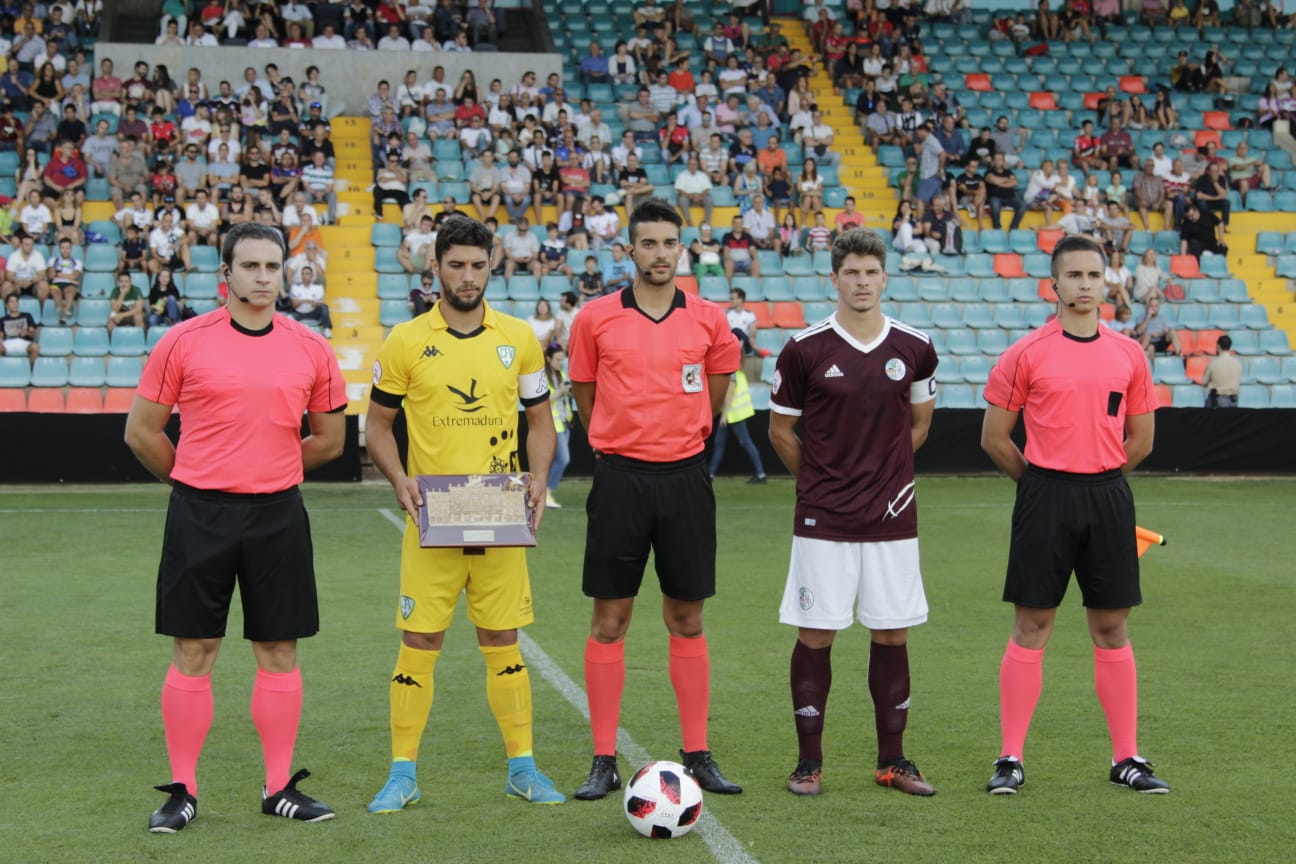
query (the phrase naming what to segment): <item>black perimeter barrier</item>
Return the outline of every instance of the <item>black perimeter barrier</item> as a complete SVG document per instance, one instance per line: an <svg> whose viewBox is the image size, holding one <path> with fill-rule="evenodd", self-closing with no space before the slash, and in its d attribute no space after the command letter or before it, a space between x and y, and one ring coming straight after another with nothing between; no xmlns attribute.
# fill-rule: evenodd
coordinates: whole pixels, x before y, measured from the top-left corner
<svg viewBox="0 0 1296 864"><path fill-rule="evenodd" d="M1296 474L1296 409L1162 409L1157 412L1155 449L1139 470L1152 472ZM124 414L74 415L16 413L0 415L0 481L6 483L81 483L146 482L152 479L123 442ZM984 473L996 470L978 446L983 412L978 409L938 409L928 439L915 458L919 473L946 474ZM310 482L355 482L362 476L357 416L347 416L346 441L342 457L306 475ZM748 422L769 475L787 475L767 439L768 412L760 412ZM579 422L573 428L570 444L572 460L567 473L573 476L590 475L593 457ZM747 475L752 472L742 449L731 435L720 474ZM403 411L393 425L403 458L407 442ZM520 420L519 450L525 465L525 422ZM173 417L167 431L174 440L179 432L179 420ZM1020 423L1015 436L1021 445L1024 439Z"/></svg>

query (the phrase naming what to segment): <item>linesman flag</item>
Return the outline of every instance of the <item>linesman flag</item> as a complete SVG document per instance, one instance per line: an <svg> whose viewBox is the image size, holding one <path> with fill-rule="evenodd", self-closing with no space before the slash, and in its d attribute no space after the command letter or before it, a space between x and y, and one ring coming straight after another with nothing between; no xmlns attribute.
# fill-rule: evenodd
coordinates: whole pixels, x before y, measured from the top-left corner
<svg viewBox="0 0 1296 864"><path fill-rule="evenodd" d="M1136 536L1137 554L1141 558L1146 551L1153 545L1162 546L1166 545L1166 540L1164 536L1144 528L1136 526Z"/></svg>

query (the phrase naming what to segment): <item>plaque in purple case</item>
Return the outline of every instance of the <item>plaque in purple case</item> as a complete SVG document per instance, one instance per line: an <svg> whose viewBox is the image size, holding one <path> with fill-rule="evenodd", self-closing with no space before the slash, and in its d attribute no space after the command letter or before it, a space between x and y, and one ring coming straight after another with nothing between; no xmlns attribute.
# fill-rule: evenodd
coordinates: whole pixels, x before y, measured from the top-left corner
<svg viewBox="0 0 1296 864"><path fill-rule="evenodd" d="M458 475L420 475L417 479L424 503L420 511L420 546L425 547L520 547L537 545L532 524L533 514L528 502L529 473Z"/></svg>

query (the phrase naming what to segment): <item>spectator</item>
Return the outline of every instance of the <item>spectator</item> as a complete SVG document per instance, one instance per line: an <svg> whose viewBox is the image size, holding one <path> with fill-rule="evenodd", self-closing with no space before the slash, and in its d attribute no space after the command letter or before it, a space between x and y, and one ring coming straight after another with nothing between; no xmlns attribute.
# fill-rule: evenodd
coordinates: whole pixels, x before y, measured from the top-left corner
<svg viewBox="0 0 1296 864"><path fill-rule="evenodd" d="M929 250L920 233L920 224L915 216L912 203L907 200L900 200L891 227L893 248L903 255L917 256L923 259L930 258Z"/></svg>
<svg viewBox="0 0 1296 864"><path fill-rule="evenodd" d="M1098 214L1097 221L1100 235L1105 243L1110 249L1115 250L1112 254L1128 252L1133 233L1133 225L1131 221L1122 211L1118 204L1114 202L1108 202L1105 211Z"/></svg>
<svg viewBox="0 0 1296 864"><path fill-rule="evenodd" d="M247 148L246 155L240 170L239 183L248 195L255 196L262 190L270 191L271 167L264 162L262 150L259 146L252 144Z"/></svg>
<svg viewBox="0 0 1296 864"><path fill-rule="evenodd" d="M590 212L586 220L586 225L589 231L591 247L597 251L617 243L621 229L619 218L614 209L605 206L605 200L600 196L591 196L590 201Z"/></svg>
<svg viewBox="0 0 1296 864"><path fill-rule="evenodd" d="M37 101L32 103L30 115L24 129L24 138L26 147L42 153L50 153L57 131L57 121L53 113L48 111L44 103Z"/></svg>
<svg viewBox="0 0 1296 864"><path fill-rule="evenodd" d="M730 305L725 313L728 326L738 340L743 350L743 356L756 356L755 340L758 327L758 322L755 313L745 307L747 296L745 290L741 288L731 288L729 293Z"/></svg>
<svg viewBox="0 0 1296 864"><path fill-rule="evenodd" d="M527 323L535 334L542 348L547 350L551 346L562 346L566 341L566 334L563 329L562 323L553 313L549 301L541 299L536 302L534 313L525 319Z"/></svg>
<svg viewBox="0 0 1296 864"><path fill-rule="evenodd" d="M1009 230L1015 230L1019 227L1026 209L1026 204L1018 188L1016 175L1007 167L1005 156L1002 152L995 152L985 176L986 198L989 207L991 220L996 229L1002 230L1001 212L1004 205L1013 208L1013 216Z"/></svg>
<svg viewBox="0 0 1296 864"><path fill-rule="evenodd" d="M1234 156L1227 159L1228 172L1230 183L1240 194L1242 206L1246 207L1248 192L1253 188L1273 189L1270 167L1263 159L1252 156L1249 151L1249 145L1245 140L1237 144Z"/></svg>
<svg viewBox="0 0 1296 864"><path fill-rule="evenodd" d="M26 202L19 213L19 221L23 230L26 234L43 243L47 242L52 238L53 230L53 214L37 189L32 188L28 193Z"/></svg>
<svg viewBox="0 0 1296 864"><path fill-rule="evenodd" d="M239 165L231 159L229 145L226 141L217 142L215 156L207 164L207 172L206 184L216 201L223 200L230 195L233 188L237 188L241 194L242 188L238 183L241 169Z"/></svg>
<svg viewBox="0 0 1296 864"><path fill-rule="evenodd" d="M617 242L612 245L612 257L602 269L603 294L610 294L631 287L634 281L636 270L634 263L625 253L624 244Z"/></svg>
<svg viewBox="0 0 1296 864"><path fill-rule="evenodd" d="M1152 298L1163 299L1162 287L1168 280L1167 275L1159 267L1155 249L1149 248L1144 252L1134 273L1133 298L1136 302L1145 303Z"/></svg>
<svg viewBox="0 0 1296 864"><path fill-rule="evenodd" d="M713 186L711 179L701 168L699 157L695 154L690 154L687 159L686 170L678 174L675 179L676 203L681 211L685 224L689 226L693 225L691 208L699 206L703 208L703 222L710 223L712 216L713 204L711 194Z"/></svg>
<svg viewBox="0 0 1296 864"><path fill-rule="evenodd" d="M1045 225L1052 224L1054 210L1059 209L1060 201L1055 191L1060 178L1054 170L1054 165L1051 159L1044 159L1038 169L1030 174L1024 198L1028 209L1041 209L1045 214Z"/></svg>
<svg viewBox="0 0 1296 864"><path fill-rule="evenodd" d="M948 255L958 255L963 253L963 242L962 231L957 213L947 209L944 195L935 195L931 201L931 208L922 220L924 227L924 241L931 255L943 254Z"/></svg>
<svg viewBox="0 0 1296 864"><path fill-rule="evenodd" d="M164 211L159 217L157 222L149 235L148 240L151 256L149 263L149 271L155 274L163 267L173 270L183 270L187 272L193 269L186 234L173 217L170 211Z"/></svg>
<svg viewBox="0 0 1296 864"><path fill-rule="evenodd" d="M1108 131L1099 138L1098 156L1104 163L1107 168L1113 170L1119 167L1128 168L1137 167L1137 158L1134 152L1133 141L1129 133L1124 130L1121 120L1113 118L1109 122Z"/></svg>
<svg viewBox="0 0 1296 864"><path fill-rule="evenodd" d="M148 306L138 286L134 284L129 273L121 272L117 274L114 293L110 296L110 311L106 325L110 334L118 326L124 323L129 323L138 328L144 328Z"/></svg>
<svg viewBox="0 0 1296 864"><path fill-rule="evenodd" d="M970 215L974 216L978 231L984 230L983 219L986 210L987 196L987 186L985 178L978 173L979 161L975 156L970 156L965 163L963 172L955 176L952 184L953 189L950 199L955 210L960 206L966 206Z"/></svg>
<svg viewBox="0 0 1296 864"><path fill-rule="evenodd" d="M735 274L749 275L755 277L760 277L760 264L756 253L758 248L754 238L746 229L743 216L738 215L733 217L732 228L722 239L724 275L731 285Z"/></svg>
<svg viewBox="0 0 1296 864"><path fill-rule="evenodd" d="M538 276L542 278L553 273L560 273L570 280L574 277L572 269L566 262L567 246L565 240L560 236L556 222L551 222L546 225L546 238L540 242L539 254L536 260L537 266L536 271Z"/></svg>
<svg viewBox="0 0 1296 864"><path fill-rule="evenodd" d="M847 196L844 200L844 209L834 217L835 230L839 233L856 228L862 227L864 222L864 215L855 209L856 203L854 196Z"/></svg>
<svg viewBox="0 0 1296 864"><path fill-rule="evenodd" d="M26 355L33 367L39 354L38 337L38 326L33 316L29 313L20 311L20 300L18 292L6 294L4 300L5 315L0 321L0 355L17 356Z"/></svg>
<svg viewBox="0 0 1296 864"><path fill-rule="evenodd" d="M1221 225L1210 209L1203 207L1196 201L1190 201L1185 211L1184 218L1180 227L1180 254L1192 255L1199 259L1205 254L1227 254L1227 246L1220 240Z"/></svg>
<svg viewBox="0 0 1296 864"><path fill-rule="evenodd" d="M520 271L525 273L539 275L533 267L540 256L540 244L535 235L531 233L528 220L523 216L518 222L515 230L503 238L503 249L505 258L504 275L507 281L514 273Z"/></svg>
<svg viewBox="0 0 1296 864"><path fill-rule="evenodd" d="M1224 334L1217 339L1218 353L1207 365L1202 378L1201 385L1206 391L1205 408L1238 408L1238 397L1243 371L1241 363L1232 351L1232 341L1230 335Z"/></svg>
<svg viewBox="0 0 1296 864"><path fill-rule="evenodd" d="M996 152L1003 153L1006 167L1014 169L1021 165L1020 151L1028 139L1029 133L1025 128L1011 126L1007 116L1002 115L996 119L996 125L990 136L995 141Z"/></svg>
<svg viewBox="0 0 1296 864"><path fill-rule="evenodd" d="M930 124L924 123L917 128L917 147L919 162L919 171L918 198L926 203L941 192L944 184L945 168L947 157L939 141L933 133Z"/></svg>
<svg viewBox="0 0 1296 864"><path fill-rule="evenodd" d="M1135 205L1145 230L1151 229L1148 217L1149 210L1160 210L1164 212L1166 225L1173 224L1173 202L1167 198L1164 180L1155 174L1155 164L1152 158L1143 161L1143 170L1135 176L1132 186Z"/></svg>
<svg viewBox="0 0 1296 864"><path fill-rule="evenodd" d="M1134 277L1125 265L1123 253L1119 250L1113 250L1110 255L1104 274L1105 297L1117 306L1131 306L1131 293L1134 283Z"/></svg>
<svg viewBox="0 0 1296 864"><path fill-rule="evenodd" d="M84 188L88 177L86 165L77 153L75 142L68 140L63 140L47 164L42 174L43 186L43 195L48 202L54 202L65 192L73 192L79 204L85 197Z"/></svg>
<svg viewBox="0 0 1296 864"><path fill-rule="evenodd" d="M6 99L0 107L0 151L10 152L23 151L24 126L14 115L14 107L12 102Z"/></svg>
<svg viewBox="0 0 1296 864"><path fill-rule="evenodd" d="M210 200L207 190L201 188L194 191L194 201L187 206L185 212L185 225L187 229L187 242L190 246L201 245L216 246L220 227L220 211Z"/></svg>
<svg viewBox="0 0 1296 864"><path fill-rule="evenodd" d="M306 264L297 271L297 277L289 289L291 306L290 316L296 320L317 323L326 339L332 337L332 327L328 304L323 301L325 290L323 284L316 280L313 268Z"/></svg>
<svg viewBox="0 0 1296 864"><path fill-rule="evenodd" d="M380 221L384 218L382 209L384 201L394 201L401 209L409 203L407 173L400 163L398 153L388 153L384 165L376 171L373 192L373 216Z"/></svg>
<svg viewBox="0 0 1296 864"><path fill-rule="evenodd" d="M945 154L945 167L962 165L967 149L967 144L961 131L956 127L954 115L946 114L940 119L940 127L932 132Z"/></svg>
<svg viewBox="0 0 1296 864"><path fill-rule="evenodd" d="M771 250L780 254L784 252L778 230L778 224L771 210L766 207L763 193L757 192L752 195L752 206L744 215L744 223L747 227L758 250Z"/></svg>
<svg viewBox="0 0 1296 864"><path fill-rule="evenodd" d="M1207 166L1206 171L1199 177L1194 185L1196 201L1201 209L1213 215L1218 219L1222 232L1227 232L1231 207L1228 197L1228 188L1222 176L1222 160L1212 160Z"/></svg>
<svg viewBox="0 0 1296 864"><path fill-rule="evenodd" d="M148 325L152 327L161 325L172 326L181 323L190 313L175 281L171 270L163 268L154 276L148 299Z"/></svg>
<svg viewBox="0 0 1296 864"><path fill-rule="evenodd" d="M74 307L79 297L84 270L82 262L76 259L73 254L74 242L72 238L65 236L58 241L56 254L50 259L47 277L51 287L51 294L54 298L59 310L58 314L60 321L71 321L75 319Z"/></svg>
<svg viewBox="0 0 1296 864"><path fill-rule="evenodd" d="M1072 150L1072 162L1079 169L1085 172L1096 169L1107 169L1107 161L1100 153L1100 137L1093 135L1093 122L1086 118L1082 123L1081 131L1074 140Z"/></svg>
<svg viewBox="0 0 1296 864"><path fill-rule="evenodd" d="M1169 320L1160 314L1161 299L1153 298L1148 301L1143 318L1133 330L1133 335L1138 338L1150 362L1157 353L1170 353L1176 355L1181 353L1178 337Z"/></svg>
<svg viewBox="0 0 1296 864"><path fill-rule="evenodd" d="M119 249L119 271L124 272L138 272L145 273L149 272L151 258L147 239L145 233L139 225L131 223L124 230L125 235Z"/></svg>
<svg viewBox="0 0 1296 864"><path fill-rule="evenodd" d="M598 260L593 254L585 257L583 271L577 276L576 284L582 300L589 299L600 296L606 293L603 273L598 267Z"/></svg>
<svg viewBox="0 0 1296 864"><path fill-rule="evenodd" d="M627 212L633 212L640 196L648 197L652 196L655 190L654 184L649 181L647 173L641 164L637 153L631 152L628 156L627 163L624 169L620 172L617 185Z"/></svg>

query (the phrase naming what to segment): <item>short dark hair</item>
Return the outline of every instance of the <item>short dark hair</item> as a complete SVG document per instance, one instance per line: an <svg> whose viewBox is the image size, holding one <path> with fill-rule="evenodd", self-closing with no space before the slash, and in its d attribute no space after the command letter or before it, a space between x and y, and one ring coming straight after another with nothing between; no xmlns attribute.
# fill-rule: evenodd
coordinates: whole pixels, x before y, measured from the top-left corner
<svg viewBox="0 0 1296 864"><path fill-rule="evenodd" d="M273 242L280 248L283 258L287 258L287 247L283 233L276 226L255 222L245 222L234 225L226 234L221 253L222 262L228 267L232 267L234 260L234 251L237 245L246 240L265 240Z"/></svg>
<svg viewBox="0 0 1296 864"><path fill-rule="evenodd" d="M1061 256L1073 252L1094 252L1098 254L1101 260L1101 265L1105 270L1107 263L1107 256L1103 247L1098 241L1087 235L1076 234L1067 236L1058 241L1053 250L1051 261L1051 275L1053 279L1057 279L1059 272Z"/></svg>
<svg viewBox="0 0 1296 864"><path fill-rule="evenodd" d="M493 234L483 223L464 215L456 215L446 219L437 235L434 254L438 264L451 246L466 246L480 248L489 256L493 248Z"/></svg>
<svg viewBox="0 0 1296 864"><path fill-rule="evenodd" d="M1231 349L1232 345L1231 337L1226 334L1219 336L1217 343L1219 351L1227 351Z"/></svg>
<svg viewBox="0 0 1296 864"><path fill-rule="evenodd" d="M680 230L683 225L683 219L673 206L662 199L653 197L643 201L636 206L630 217L628 231L631 243L635 242L638 225L642 223L651 223L668 222Z"/></svg>
<svg viewBox="0 0 1296 864"><path fill-rule="evenodd" d="M736 294L741 300L745 301L747 296L745 290L739 287L734 287L730 289L730 294Z"/></svg>
<svg viewBox="0 0 1296 864"><path fill-rule="evenodd" d="M840 233L833 241L831 247L831 269L834 274L839 271L845 258L851 254L875 258L885 267L888 246L881 236L872 230L861 228L855 228Z"/></svg>

